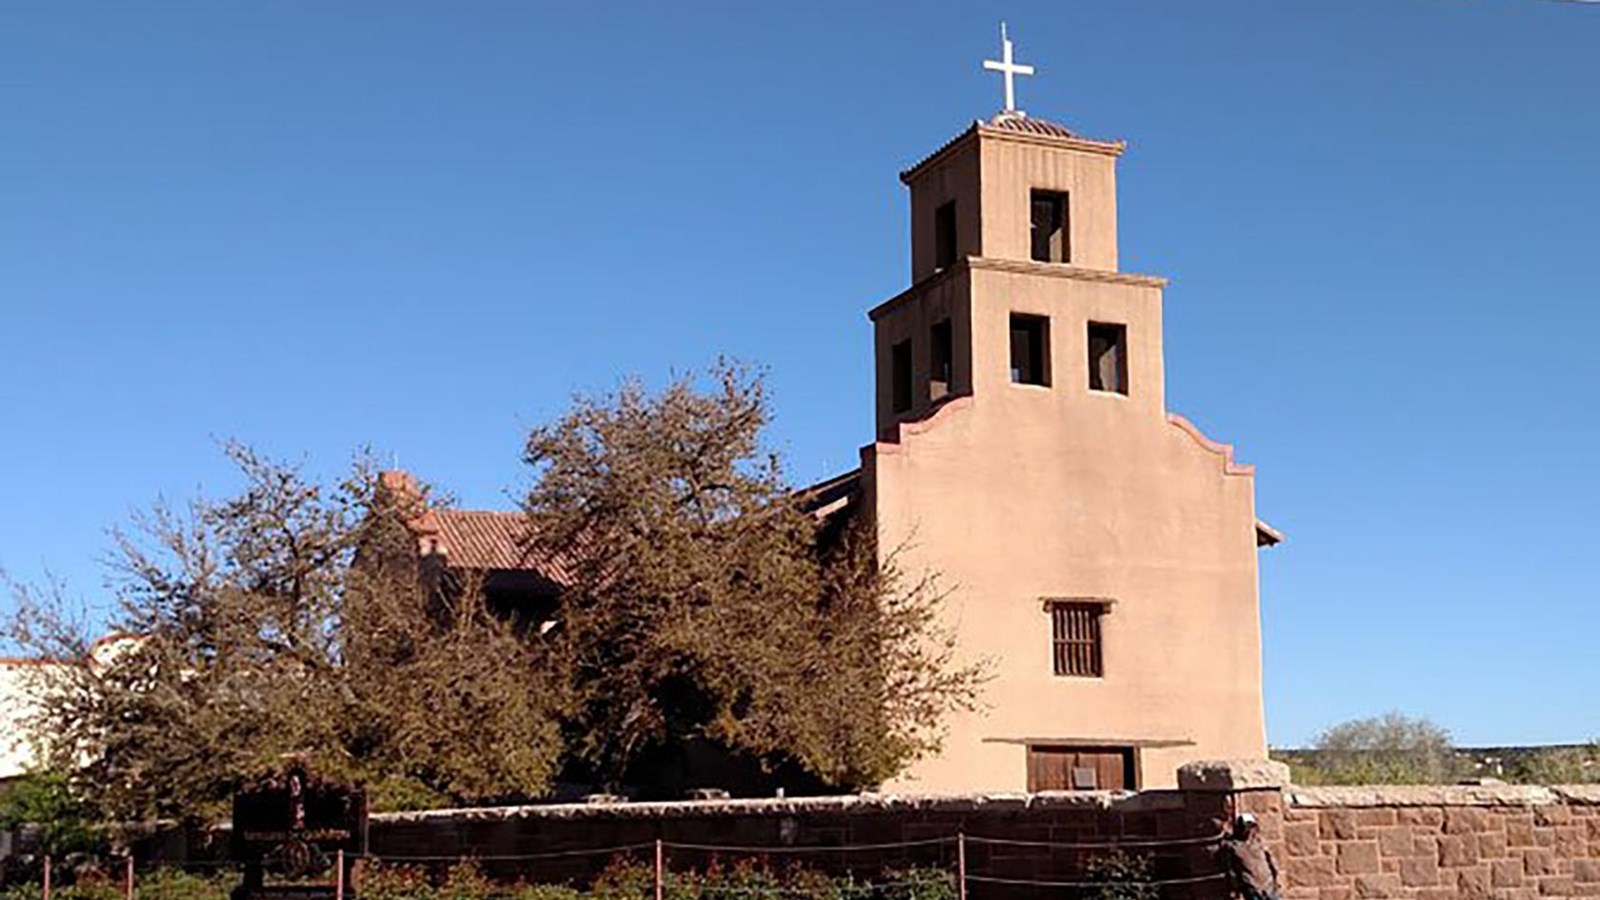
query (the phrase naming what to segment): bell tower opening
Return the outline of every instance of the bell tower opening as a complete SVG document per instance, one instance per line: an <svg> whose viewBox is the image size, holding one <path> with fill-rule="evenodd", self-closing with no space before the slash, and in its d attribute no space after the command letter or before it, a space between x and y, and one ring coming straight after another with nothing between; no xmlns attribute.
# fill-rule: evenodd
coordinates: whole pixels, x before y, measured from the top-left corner
<svg viewBox="0 0 1600 900"><path fill-rule="evenodd" d="M1069 205L1067 193L1058 191L1032 190L1030 198L1031 222L1031 259L1038 262L1057 263L1070 263L1070 243L1067 227Z"/></svg>

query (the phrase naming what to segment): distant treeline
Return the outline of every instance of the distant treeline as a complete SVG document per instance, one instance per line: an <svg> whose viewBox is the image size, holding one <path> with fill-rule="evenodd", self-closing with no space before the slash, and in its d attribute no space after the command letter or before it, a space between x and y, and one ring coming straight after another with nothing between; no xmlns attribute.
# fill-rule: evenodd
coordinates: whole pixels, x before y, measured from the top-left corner
<svg viewBox="0 0 1600 900"><path fill-rule="evenodd" d="M1600 741L1583 744L1497 747L1421 747L1371 749L1273 749L1270 757L1290 765L1296 784L1319 785L1404 783L1447 784L1486 778L1521 784L1567 784L1600 782Z"/></svg>

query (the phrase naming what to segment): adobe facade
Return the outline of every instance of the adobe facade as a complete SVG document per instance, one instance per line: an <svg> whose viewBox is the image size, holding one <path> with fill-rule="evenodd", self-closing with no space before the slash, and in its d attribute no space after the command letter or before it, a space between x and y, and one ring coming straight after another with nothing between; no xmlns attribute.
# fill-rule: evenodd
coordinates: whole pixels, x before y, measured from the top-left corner
<svg viewBox="0 0 1600 900"><path fill-rule="evenodd" d="M901 176L910 191L912 287L873 309L877 440L861 450L862 468L806 490L802 496L818 516L868 515L877 528L880 548L910 580L932 573L947 593L942 611L963 662L983 661L990 667L980 709L951 718L942 751L882 788L911 794L1169 788L1178 767L1193 760L1265 758L1256 549L1280 538L1255 515L1253 470L1165 406L1161 278L1119 271L1115 167L1124 145L1084 138L1059 125L1012 112L979 122ZM493 606L559 619L560 567L528 540L517 513L431 510L413 523L423 557L450 569L482 573ZM417 491L405 473L386 473L389 489Z"/></svg>
<svg viewBox="0 0 1600 900"><path fill-rule="evenodd" d="M1279 538L1255 517L1253 471L1165 406L1161 278L1119 271L1115 168L1124 145L1086 139L1054 123L1004 112L972 127L901 176L910 191L912 287L873 310L877 440L862 450L861 504L875 519L880 545L910 578L934 572L948 593L944 610L964 661L985 660L992 669L981 710L951 720L943 751L886 788L930 792L1168 787L1178 766L1197 759L1265 757L1256 548Z"/></svg>

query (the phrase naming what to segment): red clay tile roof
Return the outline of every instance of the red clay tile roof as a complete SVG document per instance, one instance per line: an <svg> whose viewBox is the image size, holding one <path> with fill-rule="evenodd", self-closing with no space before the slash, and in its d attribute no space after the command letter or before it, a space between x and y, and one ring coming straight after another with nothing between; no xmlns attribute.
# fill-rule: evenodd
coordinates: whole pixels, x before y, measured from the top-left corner
<svg viewBox="0 0 1600 900"><path fill-rule="evenodd" d="M527 555L524 548L527 525L526 517L521 512L477 511L441 509L433 510L441 549L453 565L477 569L514 569L522 567Z"/></svg>
<svg viewBox="0 0 1600 900"><path fill-rule="evenodd" d="M434 552L443 553L451 568L476 570L533 571L558 584L571 583L571 573L563 562L547 549L529 540L529 525L523 512L436 509L428 511L434 527L431 535Z"/></svg>
<svg viewBox="0 0 1600 900"><path fill-rule="evenodd" d="M451 569L485 571L525 571L534 572L558 584L568 584L572 581L570 569L548 549L529 539L529 525L522 511L463 510L428 506L424 493L410 474L402 471L387 471L380 474L382 488L402 497L408 497L421 511L406 524L417 540L422 555L441 555Z"/></svg>

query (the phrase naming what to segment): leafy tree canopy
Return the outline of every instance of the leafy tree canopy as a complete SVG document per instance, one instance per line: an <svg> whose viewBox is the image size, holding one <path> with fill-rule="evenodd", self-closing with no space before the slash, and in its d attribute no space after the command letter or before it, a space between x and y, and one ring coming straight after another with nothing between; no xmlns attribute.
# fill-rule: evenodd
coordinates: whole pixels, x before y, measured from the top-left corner
<svg viewBox="0 0 1600 900"><path fill-rule="evenodd" d="M572 756L605 783L618 784L661 748L697 740L758 759L767 767L793 763L825 784L847 787L878 783L937 746L939 721L950 709L971 704L983 672L951 664L952 638L937 625L938 596L930 580L905 581L889 556L881 566L870 522L858 517L831 531L807 512L760 438L770 415L760 379L736 366L721 363L709 373L705 392L685 376L654 395L633 381L611 396L579 399L570 413L531 434L525 457L536 477L525 504L533 531L565 560L574 577L563 598L561 638L577 701L567 726Z"/></svg>
<svg viewBox="0 0 1600 900"><path fill-rule="evenodd" d="M59 589L18 588L12 638L33 654L78 663L55 668L34 731L47 737L46 760L99 815L119 819L217 816L238 783L301 753L322 773L366 782L378 808L533 798L544 795L563 771L618 786L673 748L705 745L765 768L799 771L823 785L853 787L881 781L937 746L942 716L972 703L983 672L953 665L951 636L938 626L938 596L928 578L903 580L862 517L823 523L807 513L761 438L770 415L759 377L721 364L704 380L681 378L656 394L631 381L615 394L578 399L569 413L530 434L525 455L534 475L525 505L534 537L571 572L551 633L532 633L492 614L474 583L441 593L424 577L408 521L418 515L417 498L388 492L364 460L337 484L323 484L237 444L226 449L244 477L240 493L175 509L159 504L117 536L112 568L118 605L109 626L132 637L95 651L89 630Z"/></svg>
<svg viewBox="0 0 1600 900"><path fill-rule="evenodd" d="M73 786L104 816L122 820L220 815L239 780L279 767L285 754L305 753L319 771L369 782L380 800L389 795L471 801L542 792L560 758L555 716L561 679L542 655L468 598L446 628L417 575L414 543L402 524L408 513L378 489L375 472L363 463L335 486L312 484L294 467L273 463L240 446L228 447L246 483L241 493L221 501L196 500L180 511L161 504L118 535L112 567L119 605L109 625L129 638L98 649L62 594L22 588L12 630L15 641L40 656L79 663L55 668L33 730L49 739L42 750L52 771L72 773Z"/></svg>
<svg viewBox="0 0 1600 900"><path fill-rule="evenodd" d="M1318 734L1313 740L1314 753L1308 762L1301 756L1302 766L1295 774L1295 779L1307 783L1342 784L1428 784L1449 783L1457 778L1461 769L1450 734L1446 729L1427 719L1391 713L1339 723Z"/></svg>

